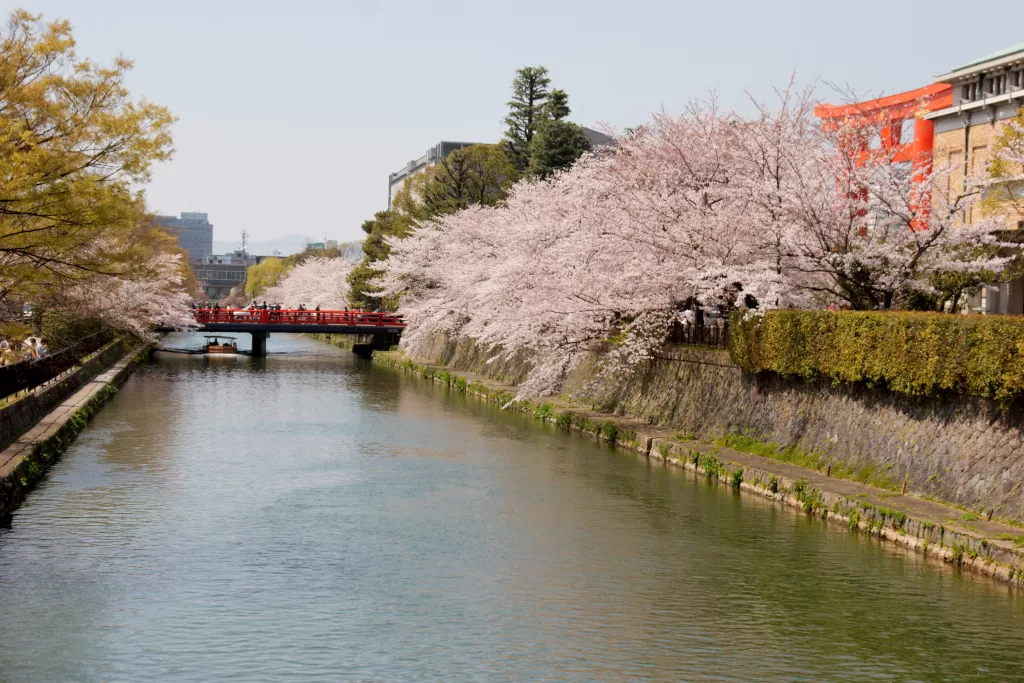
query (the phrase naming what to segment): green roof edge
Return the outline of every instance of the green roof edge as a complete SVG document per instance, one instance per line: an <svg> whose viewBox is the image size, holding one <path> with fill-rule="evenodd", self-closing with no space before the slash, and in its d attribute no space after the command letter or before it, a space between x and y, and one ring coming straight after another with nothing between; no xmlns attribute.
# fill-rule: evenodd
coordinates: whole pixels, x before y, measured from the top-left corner
<svg viewBox="0 0 1024 683"><path fill-rule="evenodd" d="M988 61L991 61L1020 52L1024 52L1024 43L1018 43L1018 44L1000 51L958 66L951 70L951 73L972 67Z"/></svg>

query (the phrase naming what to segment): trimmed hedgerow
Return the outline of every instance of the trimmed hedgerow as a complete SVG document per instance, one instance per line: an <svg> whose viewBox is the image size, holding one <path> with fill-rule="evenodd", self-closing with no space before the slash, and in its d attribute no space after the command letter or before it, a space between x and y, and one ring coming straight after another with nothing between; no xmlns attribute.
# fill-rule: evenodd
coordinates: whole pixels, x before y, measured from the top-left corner
<svg viewBox="0 0 1024 683"><path fill-rule="evenodd" d="M729 349L734 362L750 372L768 371L805 378L827 378L837 383L864 383L911 396L925 396L949 392L989 397L1005 404L1024 395L1024 318L908 312L771 311L760 317L745 319L736 314L730 324Z"/></svg>

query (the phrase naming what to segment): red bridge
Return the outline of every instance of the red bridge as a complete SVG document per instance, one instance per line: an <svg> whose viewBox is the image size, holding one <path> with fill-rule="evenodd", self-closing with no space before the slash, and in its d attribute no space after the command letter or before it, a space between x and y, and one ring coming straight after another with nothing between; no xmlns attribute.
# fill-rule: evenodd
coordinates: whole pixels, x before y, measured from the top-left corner
<svg viewBox="0 0 1024 683"><path fill-rule="evenodd" d="M259 309L199 308L193 314L200 331L219 332L243 332L252 334L252 356L262 356L266 355L266 339L271 332L294 333L309 332L369 336L369 343L357 343L352 350L360 355L369 356L375 350L385 350L398 343L402 331L407 326L401 315L388 312L373 312L357 310L307 310L285 309L281 310Z"/></svg>

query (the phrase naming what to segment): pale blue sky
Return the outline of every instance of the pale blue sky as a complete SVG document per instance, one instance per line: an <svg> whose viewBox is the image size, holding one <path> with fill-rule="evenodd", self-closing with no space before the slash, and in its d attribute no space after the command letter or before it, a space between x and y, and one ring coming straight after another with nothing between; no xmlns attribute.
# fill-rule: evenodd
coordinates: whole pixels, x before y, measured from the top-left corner
<svg viewBox="0 0 1024 683"><path fill-rule="evenodd" d="M257 242L295 233L341 239L361 238L360 223L387 204L387 175L440 140L497 141L511 79L520 65L546 65L555 85L569 92L574 120L593 126L600 120L621 127L642 123L654 109L678 112L683 103L715 87L726 106L744 107L744 88L764 97L794 69L803 81L819 78L875 95L914 88L958 64L1024 40L1024 2L991 0L978 7L958 0L825 2L775 1L696 2L640 0L378 1L56 0L25 0L20 7L73 21L80 52L103 62L120 53L135 61L130 87L177 114L175 158L157 169L148 191L150 207L169 214L191 209L209 212L217 241L234 241L245 227Z"/></svg>

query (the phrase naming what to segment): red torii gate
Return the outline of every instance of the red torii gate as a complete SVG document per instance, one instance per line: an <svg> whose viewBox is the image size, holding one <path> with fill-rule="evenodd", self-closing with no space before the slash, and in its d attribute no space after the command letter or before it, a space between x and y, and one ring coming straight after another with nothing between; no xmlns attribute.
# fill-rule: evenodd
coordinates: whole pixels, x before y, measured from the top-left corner
<svg viewBox="0 0 1024 683"><path fill-rule="evenodd" d="M953 87L945 83L936 83L921 88L877 99L846 105L821 104L815 107L815 115L822 119L826 129L835 129L841 123L857 128L880 126L880 143L885 149L893 150L891 157L894 162L910 162L917 168L924 164L930 166L934 139L934 124L920 116L925 113L951 107L953 102ZM911 120L915 121L913 140L909 143L902 143L902 135L904 123ZM865 151L860 149L850 153Z"/></svg>
<svg viewBox="0 0 1024 683"><path fill-rule="evenodd" d="M923 118L923 114L953 106L953 87L945 83L936 83L920 88L889 96L847 105L822 104L815 107L815 115L822 119L825 130L835 130L841 125L850 127L855 131L878 127L881 148L886 150L886 159L894 163L911 163L913 183L931 170L933 157L934 123ZM854 135L854 139L841 141L846 147L845 152L859 165L864 163L869 154L867 138ZM908 121L914 121L914 133L911 142L903 143L903 126ZM927 216L929 200L927 195L921 195L921 216ZM913 230L926 228L914 222Z"/></svg>

